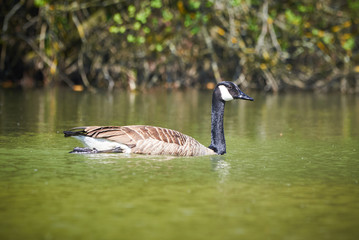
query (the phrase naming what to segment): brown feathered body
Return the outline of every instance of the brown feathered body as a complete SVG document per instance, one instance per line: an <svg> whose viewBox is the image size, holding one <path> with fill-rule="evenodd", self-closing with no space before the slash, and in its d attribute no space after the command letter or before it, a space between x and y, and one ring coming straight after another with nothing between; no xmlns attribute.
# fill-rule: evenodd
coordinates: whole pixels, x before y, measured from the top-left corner
<svg viewBox="0 0 359 240"><path fill-rule="evenodd" d="M177 131L165 128L151 126L137 125L132 126L108 126L104 127L98 126L78 127L66 132L65 131L65 136L70 136L79 137L87 146L91 147L92 146L85 141L89 140L93 141L95 139L107 140L106 142L114 143L117 150L138 154L166 155L189 156L199 156L216 154L213 150L208 148L201 144L193 138Z"/></svg>

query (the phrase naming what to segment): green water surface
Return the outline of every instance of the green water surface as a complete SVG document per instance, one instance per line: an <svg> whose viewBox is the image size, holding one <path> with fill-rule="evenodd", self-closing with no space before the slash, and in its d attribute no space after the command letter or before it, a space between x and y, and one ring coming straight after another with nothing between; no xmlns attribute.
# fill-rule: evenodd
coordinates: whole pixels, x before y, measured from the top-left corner
<svg viewBox="0 0 359 240"><path fill-rule="evenodd" d="M359 239L359 97L335 94L291 93L280 95L265 95L248 92L255 102L241 101L231 102L226 105L225 118L225 130L227 145L227 154L223 156L177 157L112 154L99 154L77 155L68 153L73 147L82 146L77 140L63 137L62 131L75 126L94 125L118 125L145 124L172 128L192 136L205 145L210 144L210 117L211 91L157 91L142 93L115 92L111 93L77 93L64 90L45 91L41 90L24 91L0 90L0 239L201 239Z"/></svg>

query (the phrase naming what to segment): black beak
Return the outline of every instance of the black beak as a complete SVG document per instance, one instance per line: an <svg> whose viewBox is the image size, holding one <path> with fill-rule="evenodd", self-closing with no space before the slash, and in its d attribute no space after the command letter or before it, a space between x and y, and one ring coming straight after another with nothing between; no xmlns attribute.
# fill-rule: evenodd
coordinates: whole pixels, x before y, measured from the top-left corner
<svg viewBox="0 0 359 240"><path fill-rule="evenodd" d="M238 95L233 98L237 99L241 99L246 100L253 101L255 100L241 91L240 90Z"/></svg>

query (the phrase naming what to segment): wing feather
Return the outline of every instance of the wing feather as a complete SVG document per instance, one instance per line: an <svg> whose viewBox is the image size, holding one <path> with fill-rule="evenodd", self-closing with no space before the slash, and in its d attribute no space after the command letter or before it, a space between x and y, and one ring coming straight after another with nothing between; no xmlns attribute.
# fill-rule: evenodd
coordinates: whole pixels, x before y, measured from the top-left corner
<svg viewBox="0 0 359 240"><path fill-rule="evenodd" d="M85 136L96 138L103 138L124 144L135 144L136 142L141 140L152 139L168 143L171 143L183 146L190 137L177 131L160 127L137 125L132 126L111 126L105 127L97 126L79 127L71 129L73 130L77 130L78 133Z"/></svg>

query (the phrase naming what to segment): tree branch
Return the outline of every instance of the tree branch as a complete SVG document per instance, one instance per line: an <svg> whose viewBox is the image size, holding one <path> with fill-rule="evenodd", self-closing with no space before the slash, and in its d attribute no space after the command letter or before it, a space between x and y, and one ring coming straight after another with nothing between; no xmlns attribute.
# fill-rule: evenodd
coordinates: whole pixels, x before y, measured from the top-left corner
<svg viewBox="0 0 359 240"><path fill-rule="evenodd" d="M206 28L204 27L202 27L202 33L207 46L212 56L211 66L214 73L215 78L217 83L221 82L222 80L219 70L218 65L216 59L218 57L216 57L212 42L212 41L208 33Z"/></svg>

